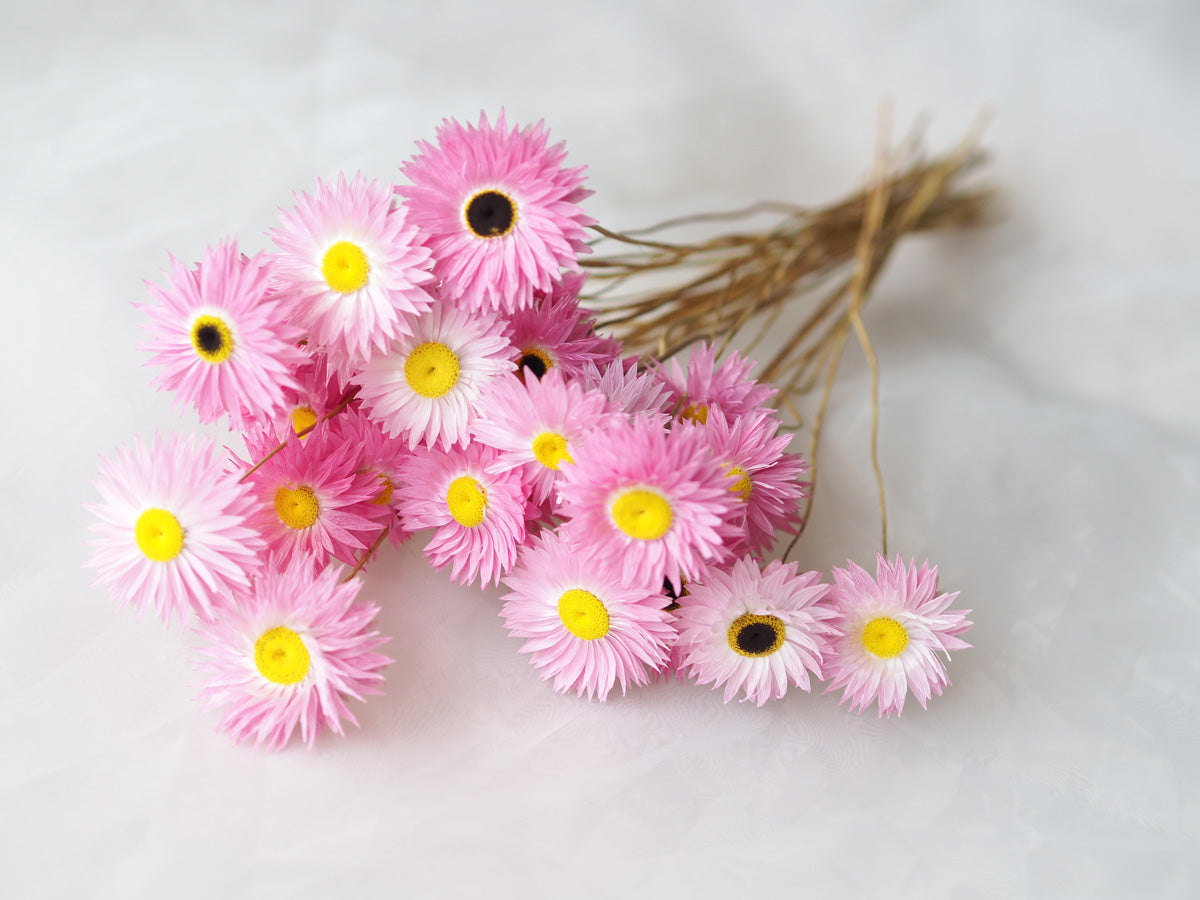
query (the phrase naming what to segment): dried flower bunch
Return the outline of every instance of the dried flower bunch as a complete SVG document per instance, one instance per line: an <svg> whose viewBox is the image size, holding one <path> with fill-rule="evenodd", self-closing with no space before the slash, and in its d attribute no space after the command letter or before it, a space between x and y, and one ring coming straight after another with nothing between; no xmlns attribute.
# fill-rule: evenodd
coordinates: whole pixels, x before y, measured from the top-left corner
<svg viewBox="0 0 1200 900"><path fill-rule="evenodd" d="M407 181L395 186L342 175L300 195L267 235L277 249L249 257L230 239L219 241L192 267L173 260L164 285L149 285L145 344L158 384L207 423L222 421L245 438L244 456L190 436L135 440L100 463L92 566L118 602L195 629L203 702L223 711L222 730L271 749L355 722L347 702L379 692L386 664L374 605L357 600L365 568L384 546L425 531L427 561L461 584L506 585L499 615L554 689L603 700L613 691L673 674L761 704L825 679L854 708L899 714L910 691L922 705L948 683L943 660L970 624L938 585L936 569L879 554L874 577L853 563L826 578L773 556L780 536L798 536L807 516L810 471L778 413L824 372L829 383L850 328L869 347L859 314L869 286L900 235L976 217L983 197L948 189L969 153L876 179L872 188L844 204L814 212L792 210L770 231L689 245L635 238L597 228L580 205L591 193L543 126L511 127L502 116L470 125L447 120L401 169ZM820 297L798 332L766 367L783 391L752 377L753 363L727 343L747 322L775 315L796 296ZM606 303L603 321L580 302L585 268L621 286L647 272L679 274L685 284ZM590 227L631 251L584 263Z"/></svg>

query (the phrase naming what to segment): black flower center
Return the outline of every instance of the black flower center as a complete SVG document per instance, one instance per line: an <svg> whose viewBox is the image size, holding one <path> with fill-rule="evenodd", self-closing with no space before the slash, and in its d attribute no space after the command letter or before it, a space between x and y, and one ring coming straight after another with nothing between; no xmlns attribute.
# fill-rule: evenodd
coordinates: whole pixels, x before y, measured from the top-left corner
<svg viewBox="0 0 1200 900"><path fill-rule="evenodd" d="M220 330L213 324L203 324L195 330L194 339L196 344L202 352L211 355L217 354L222 348L223 339Z"/></svg>
<svg viewBox="0 0 1200 900"><path fill-rule="evenodd" d="M776 641L776 631L771 625L764 622L755 622L741 628L738 632L736 638L737 647L745 654L755 656L764 654L772 648Z"/></svg>
<svg viewBox="0 0 1200 900"><path fill-rule="evenodd" d="M528 353L521 357L519 364L521 367L528 370L540 380L545 375L547 368L545 360L539 355Z"/></svg>
<svg viewBox="0 0 1200 900"><path fill-rule="evenodd" d="M497 191L482 191L472 197L467 206L465 215L468 225L473 233L479 237L490 238L504 235L512 228L516 218L516 208L511 198Z"/></svg>

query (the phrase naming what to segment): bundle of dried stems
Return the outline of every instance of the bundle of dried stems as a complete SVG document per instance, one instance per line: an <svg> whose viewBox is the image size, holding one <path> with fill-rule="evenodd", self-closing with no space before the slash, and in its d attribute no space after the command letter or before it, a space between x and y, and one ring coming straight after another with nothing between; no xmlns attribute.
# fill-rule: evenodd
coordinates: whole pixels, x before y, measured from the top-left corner
<svg viewBox="0 0 1200 900"><path fill-rule="evenodd" d="M991 192L960 187L964 176L985 158L977 146L983 123L973 128L953 152L932 160L922 160L916 140L897 150L891 149L885 112L872 174L866 187L842 202L815 209L766 202L732 213L690 216L624 235L598 227L600 248L617 241L626 248L582 262L590 271L589 283L603 285L585 298L600 314L599 327L619 337L626 351L666 359L702 339L713 341L722 353L748 325L756 330L738 349L750 355L785 310L803 309L800 323L757 374L780 388L774 402L794 418L796 427L810 426L810 475L815 482L819 436L829 397L849 333L852 329L871 367L871 457L879 490L883 552L887 553L887 512L878 454L878 364L862 318L862 309L877 278L900 239L909 233L967 226L982 220ZM751 233L725 233L699 243L675 243L646 237L683 226L732 220L765 213L780 216L774 227ZM821 384L822 390L810 423L798 411L797 400ZM807 523L812 501L811 491L803 517ZM663 278L676 281L662 288Z"/></svg>

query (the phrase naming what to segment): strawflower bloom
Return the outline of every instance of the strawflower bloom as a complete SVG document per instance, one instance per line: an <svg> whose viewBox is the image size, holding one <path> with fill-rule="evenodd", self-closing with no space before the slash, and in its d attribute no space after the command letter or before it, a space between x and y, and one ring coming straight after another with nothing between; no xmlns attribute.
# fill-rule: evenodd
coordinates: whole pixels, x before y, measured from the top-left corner
<svg viewBox="0 0 1200 900"><path fill-rule="evenodd" d="M766 701L784 696L790 684L808 692L812 677L821 679L822 645L833 630L827 623L836 614L821 602L830 589L818 572L797 573L797 564L772 561L762 571L751 557L742 557L728 573L714 568L705 572L701 583L692 583L677 612L680 635L679 650L683 666L701 684L712 683L714 689L724 686L724 699L727 703L742 689L745 699L762 706Z"/></svg>
<svg viewBox="0 0 1200 900"><path fill-rule="evenodd" d="M389 435L406 437L410 449L422 443L430 447L440 445L444 450L467 441L471 421L482 390L490 381L513 372L514 352L498 320L489 314L474 313L440 302L413 322L413 334L395 342L388 354L377 357L353 379L362 387L359 395L366 413L382 424Z"/></svg>
<svg viewBox="0 0 1200 900"><path fill-rule="evenodd" d="M838 616L833 623L838 631L826 650L828 676L832 679L826 691L843 689L842 702L849 700L851 709L861 711L877 700L880 717L901 713L909 689L924 709L931 695L940 695L949 682L940 653L949 658L949 651L971 646L958 637L970 627L966 611L948 609L959 593L938 593L937 570L926 562L918 569L913 560L906 564L899 555L892 562L879 553L875 578L851 561L846 569L833 568L834 586L829 599Z"/></svg>
<svg viewBox="0 0 1200 900"><path fill-rule="evenodd" d="M518 469L492 471L498 451L482 444L474 443L447 451L417 451L403 464L395 495L402 518L409 529L435 528L424 553L436 570L451 565L451 581L471 584L478 575L483 587L496 583L515 561L517 549L526 536L527 491Z"/></svg>
<svg viewBox="0 0 1200 900"><path fill-rule="evenodd" d="M564 467L559 484L565 535L573 545L592 548L597 555L624 565L628 578L657 591L665 578L678 587L683 577L694 577L706 562L724 555L723 543L736 534L728 521L737 498L729 489L726 468L713 458L695 428L666 431L644 418L626 422L617 419L608 427L589 432L573 450L574 464Z"/></svg>
<svg viewBox="0 0 1200 900"><path fill-rule="evenodd" d="M141 347L154 353L147 364L163 367L153 382L161 388L175 391L177 402L194 404L202 422L213 422L227 413L231 428L242 429L259 417L270 416L284 405L284 391L297 389L293 371L306 357L297 345L304 333L289 323L277 293L270 293L271 267L261 254L250 260L240 254L232 238L206 249L202 262L193 270L172 258L172 271L166 288L147 283L147 289L159 303L139 305L151 318L146 325L150 337Z"/></svg>
<svg viewBox="0 0 1200 900"><path fill-rule="evenodd" d="M512 636L525 639L520 652L529 653L532 664L541 669L543 678L553 678L556 692L573 692L603 701L618 682L624 694L628 684L646 684L649 670L664 667L675 636L671 613L665 611L662 594L626 584L618 567L564 541L557 533L547 532L533 545L522 550L518 566L503 580L510 589L500 612Z"/></svg>
<svg viewBox="0 0 1200 900"><path fill-rule="evenodd" d="M574 376L581 373L585 364L606 365L619 355L619 344L611 338L598 335L595 331L595 318L578 304L577 294L586 277L582 274L567 274L560 285L556 285L548 296L538 298L534 305L517 310L510 318L510 339L520 354L518 364L524 376L540 378L550 369L558 369L564 376Z"/></svg>
<svg viewBox="0 0 1200 900"><path fill-rule="evenodd" d="M269 750L280 750L297 729L309 748L323 727L343 735L343 721L358 725L346 699L363 700L367 695L380 694L381 669L393 660L374 651L387 640L372 628L378 607L355 600L363 583L357 578L343 583L341 569L334 567L315 575L306 565L296 564L278 572L268 570L257 579L252 596L240 607L223 612L216 622L197 629L201 642L196 667L204 678L199 699L208 707L226 710L218 728L239 742L250 739Z"/></svg>
<svg viewBox="0 0 1200 900"><path fill-rule="evenodd" d="M668 388L658 373L653 370L638 372L638 357L632 356L625 359L616 359L601 369L591 363L585 364L579 379L585 386L599 390L619 409L631 417L646 417L664 428L671 417L665 410L669 400Z"/></svg>
<svg viewBox="0 0 1200 900"><path fill-rule="evenodd" d="M149 448L136 439L131 446L119 446L114 459L102 459L96 484L104 503L87 506L101 520L91 527L100 534L88 565L98 570L97 583L108 586L119 607L128 603L141 612L152 608L158 618L167 623L177 614L183 621L193 613L202 620L211 620L221 607L234 603L250 589L250 576L258 569L263 542L247 521L254 506L248 492L224 472L211 442L177 435L164 440L157 435Z"/></svg>
<svg viewBox="0 0 1200 900"><path fill-rule="evenodd" d="M268 232L281 251L275 258L277 276L290 316L344 373L386 350L390 342L408 330L406 317L426 311L433 299L425 287L433 284L429 251L419 243L417 229L406 222L404 208L396 206L392 187L357 175L349 183L341 173L333 183L318 181L313 195L297 194L295 212L280 211L281 227Z"/></svg>
<svg viewBox="0 0 1200 900"><path fill-rule="evenodd" d="M592 192L583 188L583 168L563 168L566 151L562 143L548 147L548 133L542 123L522 129L508 127L503 112L493 126L483 114L477 127L446 119L437 130L437 147L418 141L419 154L401 168L412 183L395 188L406 199L410 221L417 225L435 260L434 273L441 281L441 297L475 308L513 310L532 304L535 290L547 295L561 278L561 269L578 270L577 255L587 251L585 228L592 223L578 204Z"/></svg>
<svg viewBox="0 0 1200 900"><path fill-rule="evenodd" d="M716 406L731 420L760 407L776 393L776 389L751 377L753 362L744 360L738 352L732 351L718 366L716 348L712 343L704 342L694 346L686 370L682 369L676 359L671 359L669 368L659 367L671 393L671 403L678 419L706 423L709 409Z"/></svg>

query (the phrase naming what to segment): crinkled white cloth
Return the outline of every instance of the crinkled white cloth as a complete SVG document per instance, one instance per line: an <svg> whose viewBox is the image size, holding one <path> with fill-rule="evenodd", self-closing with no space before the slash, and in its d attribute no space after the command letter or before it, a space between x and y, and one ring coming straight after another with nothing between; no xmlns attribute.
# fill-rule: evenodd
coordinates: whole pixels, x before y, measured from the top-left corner
<svg viewBox="0 0 1200 900"><path fill-rule="evenodd" d="M35 2L6 2L0 39L0 245L4 387L0 603L0 891L6 898L115 897L667 896L1190 897L1197 895L1200 579L1200 114L1200 8L1194 3L593 3ZM421 562L420 539L370 572L363 595L379 603L393 656L386 696L359 707L362 730L273 756L230 745L196 704L186 635L115 610L82 568L96 458L136 435L193 427L194 416L151 390L139 343L143 279L161 279L169 251L189 261L227 233L254 250L292 192L343 169L389 179L441 119L506 108L511 121L545 120L574 163L589 165L590 213L617 230L765 198L826 202L858 185L870 166L879 100L892 97L897 131L928 111L930 146L947 148L985 104L993 110L988 179L1002 190L999 224L972 234L912 239L879 284L866 317L883 367L882 451L895 552L933 560L976 620L946 696L890 722L847 714L833 696L795 694L760 709L684 684L652 687L602 705L554 695L501 628L496 593L455 589ZM831 416L813 525L800 552L812 568L874 557L878 530L869 457L866 367L850 351Z"/></svg>

